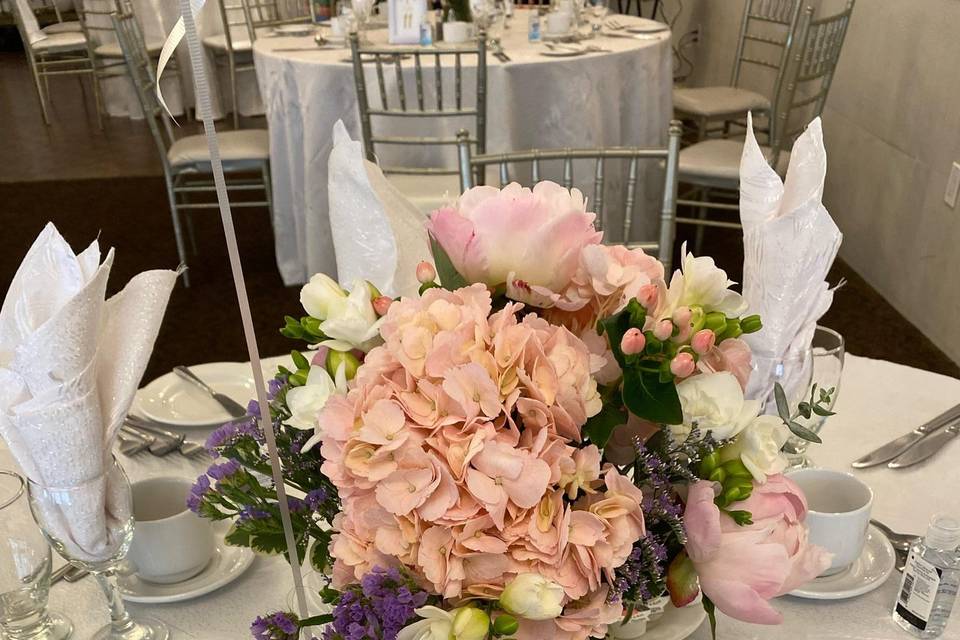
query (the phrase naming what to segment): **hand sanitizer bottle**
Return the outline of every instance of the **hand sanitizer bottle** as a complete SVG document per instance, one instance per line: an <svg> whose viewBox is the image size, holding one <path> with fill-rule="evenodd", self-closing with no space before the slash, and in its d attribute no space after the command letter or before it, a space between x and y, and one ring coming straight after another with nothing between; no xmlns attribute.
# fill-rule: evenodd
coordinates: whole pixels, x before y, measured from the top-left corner
<svg viewBox="0 0 960 640"><path fill-rule="evenodd" d="M536 8L529 11L528 26L528 40L531 42L538 42L541 38L541 20L539 12Z"/></svg>
<svg viewBox="0 0 960 640"><path fill-rule="evenodd" d="M431 46L433 43L433 29L429 19L429 12L425 10L420 26L420 46Z"/></svg>
<svg viewBox="0 0 960 640"><path fill-rule="evenodd" d="M931 520L925 538L912 547L903 573L903 577L893 613L893 619L902 628L916 637L926 639L939 637L945 629L960 586L960 520L944 515L936 515Z"/></svg>

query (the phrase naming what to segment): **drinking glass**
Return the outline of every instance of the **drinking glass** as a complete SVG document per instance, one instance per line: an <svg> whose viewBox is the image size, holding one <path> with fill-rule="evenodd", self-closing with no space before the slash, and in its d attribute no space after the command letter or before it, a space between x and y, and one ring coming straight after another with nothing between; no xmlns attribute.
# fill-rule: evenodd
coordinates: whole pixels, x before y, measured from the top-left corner
<svg viewBox="0 0 960 640"><path fill-rule="evenodd" d="M111 622L94 634L93 640L166 640L170 637L166 625L158 620L147 617L132 618L125 608L116 580L116 574L120 568L132 542L134 527L131 486L121 466L113 458L106 468L106 481L111 492L108 501L115 506L113 512L129 514L126 520L113 531L112 546L102 559L95 561L74 557L71 551L72 546L59 538L61 528L58 523L46 521L49 514L58 514L63 507L78 508L79 504L89 502L89 490L44 488L30 480L28 484L29 501L33 516L47 540L65 559L87 570L95 577L105 596L110 610Z"/></svg>
<svg viewBox="0 0 960 640"><path fill-rule="evenodd" d="M591 29L594 36L599 35L603 22L609 11L608 4L608 0L587 0L587 4L591 19Z"/></svg>
<svg viewBox="0 0 960 640"><path fill-rule="evenodd" d="M0 637L9 640L61 640L69 637L74 629L68 618L46 611L50 585L51 561L50 547L31 518L24 478L10 471L0 471Z"/></svg>
<svg viewBox="0 0 960 640"><path fill-rule="evenodd" d="M843 336L830 328L818 325L811 344L812 356L812 371L811 384L808 388L805 400L809 400L811 387L815 383L818 388L827 391L833 389L829 402L820 405L832 413L838 395L845 354L845 344ZM811 442L792 435L783 448L785 453L793 468L804 468L814 466L812 462L805 454ZM813 413L810 418L798 417L797 422L818 435L828 418ZM817 391L815 401L821 393Z"/></svg>

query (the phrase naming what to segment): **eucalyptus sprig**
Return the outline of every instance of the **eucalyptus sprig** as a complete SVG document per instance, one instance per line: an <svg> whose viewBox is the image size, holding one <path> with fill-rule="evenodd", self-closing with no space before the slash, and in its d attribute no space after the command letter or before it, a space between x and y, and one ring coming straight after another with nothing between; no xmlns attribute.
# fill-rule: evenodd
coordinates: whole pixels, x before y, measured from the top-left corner
<svg viewBox="0 0 960 640"><path fill-rule="evenodd" d="M823 443L818 435L795 420L800 417L810 419L813 414L823 417L827 417L835 414L827 408L831 406L835 390L834 386L827 390L819 388L817 384L812 385L809 400L800 402L796 413L791 413L784 389L777 381L774 387L774 393L779 417L795 436L814 443Z"/></svg>

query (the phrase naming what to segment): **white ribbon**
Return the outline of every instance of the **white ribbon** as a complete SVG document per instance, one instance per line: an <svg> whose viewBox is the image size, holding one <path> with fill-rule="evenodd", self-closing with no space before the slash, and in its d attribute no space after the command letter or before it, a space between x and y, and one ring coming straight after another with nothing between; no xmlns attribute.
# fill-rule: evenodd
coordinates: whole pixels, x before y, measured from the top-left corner
<svg viewBox="0 0 960 640"><path fill-rule="evenodd" d="M181 40L186 36L192 65L198 116L203 122L225 238L245 337L261 414L261 422L269 454L291 569L293 576L300 618L307 617L307 608L301 571L283 478L272 427L262 368L239 253L212 112L202 46L197 34L195 18L203 6L205 0L179 0L181 16L165 42L158 65L157 80L157 95L162 105L159 82L165 65Z"/></svg>

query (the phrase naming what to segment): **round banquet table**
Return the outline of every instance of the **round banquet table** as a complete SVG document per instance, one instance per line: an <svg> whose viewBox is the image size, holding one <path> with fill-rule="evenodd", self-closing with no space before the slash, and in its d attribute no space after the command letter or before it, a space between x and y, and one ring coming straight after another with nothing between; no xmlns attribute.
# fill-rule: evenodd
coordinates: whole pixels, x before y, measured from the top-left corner
<svg viewBox="0 0 960 640"><path fill-rule="evenodd" d="M487 55L487 151L494 152L540 148L620 146L665 146L671 112L672 60L669 31L642 39L600 37L589 42L609 51L564 58L546 57L544 44L527 42L528 11L518 10L503 31L503 49L512 61L503 63L492 55ZM316 48L311 37L261 37L254 44L255 65L270 132L270 151L274 204L274 227L278 267L286 285L305 282L316 271L336 275L336 263L328 216L327 158L332 147L332 127L341 118L354 139L360 139L360 126L354 79L348 48ZM385 165L424 165L415 154L424 150L409 146L382 160ZM382 29L369 32L373 43L386 43L387 31ZM456 166L452 148L444 166ZM464 67L475 66L475 59L464 57ZM443 133L451 136L464 122ZM412 95L413 80L407 82L407 91ZM616 16L626 23L636 18ZM409 117L399 126L410 127Z"/></svg>
<svg viewBox="0 0 960 640"><path fill-rule="evenodd" d="M898 531L922 533L933 512L960 513L960 464L960 443L952 443L949 448L921 465L897 471L882 467L852 471L850 461L911 429L956 403L960 396L960 380L892 363L848 355L838 397L837 415L830 418L822 434L825 443L811 450L813 460L821 466L853 472L873 487L876 496L872 515ZM211 594L180 603L161 605L129 604L131 612L148 613L165 621L172 629L174 639L233 640L249 637L249 624L259 613L291 607L292 579L284 558L262 556L236 581ZM889 619L901 575L895 572L879 589L858 598L830 602L781 597L773 603L784 615L784 625L768 627L743 624L718 613L718 634L720 638L818 640L829 639L900 640L909 637ZM51 588L50 607L68 613L76 625L75 638L86 638L107 619L103 599L93 580L87 578L72 584L62 582ZM174 455L163 459L144 455L120 460L133 480L159 475L177 475L193 479L204 467ZM953 615L942 638L960 640L960 615ZM709 625L704 622L691 638L703 640L710 638ZM6 450L0 450L0 467L9 468L12 463ZM56 556L55 566L63 562Z"/></svg>

